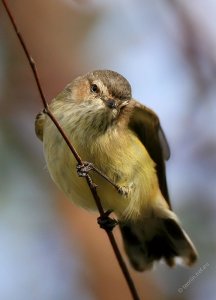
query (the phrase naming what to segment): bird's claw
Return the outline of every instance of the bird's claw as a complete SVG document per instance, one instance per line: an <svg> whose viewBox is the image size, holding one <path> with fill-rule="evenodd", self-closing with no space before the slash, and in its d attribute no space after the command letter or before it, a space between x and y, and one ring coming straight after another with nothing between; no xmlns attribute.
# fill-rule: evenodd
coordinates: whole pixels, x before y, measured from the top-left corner
<svg viewBox="0 0 216 300"><path fill-rule="evenodd" d="M117 186L117 189L118 193L124 197L127 197L125 198L129 197L129 193L130 194L134 191L135 187L135 184L133 183L131 183L127 186Z"/></svg>
<svg viewBox="0 0 216 300"><path fill-rule="evenodd" d="M122 186L118 186L117 189L118 193L123 196L126 197L128 197L129 191L128 187Z"/></svg>
<svg viewBox="0 0 216 300"><path fill-rule="evenodd" d="M93 164L89 162L83 162L83 164L78 164L76 167L78 176L81 177L86 177L91 170L94 169Z"/></svg>

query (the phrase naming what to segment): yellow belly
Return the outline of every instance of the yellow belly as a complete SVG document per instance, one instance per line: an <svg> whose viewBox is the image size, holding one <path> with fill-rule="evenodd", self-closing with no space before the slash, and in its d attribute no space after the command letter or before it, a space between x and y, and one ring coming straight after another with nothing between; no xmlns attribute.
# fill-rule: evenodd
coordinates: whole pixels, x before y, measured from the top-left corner
<svg viewBox="0 0 216 300"><path fill-rule="evenodd" d="M118 185L126 187L130 186L132 187L127 197L120 195L113 186L100 176L92 171L90 173L93 180L98 186L97 190L105 210L110 209L114 210L118 217L125 218L134 218L139 216L145 209L151 205L154 200L159 189L153 161L140 141L130 130L122 132L114 131L103 135L94 140L89 144L85 146L71 136L70 139L80 155L83 161L87 161L91 162ZM76 170L77 163L65 142L57 131L55 127L51 125L44 128L44 152L48 168L52 178L57 185L66 195L69 199L78 205L88 209L96 209L95 203L85 179L78 177Z"/></svg>

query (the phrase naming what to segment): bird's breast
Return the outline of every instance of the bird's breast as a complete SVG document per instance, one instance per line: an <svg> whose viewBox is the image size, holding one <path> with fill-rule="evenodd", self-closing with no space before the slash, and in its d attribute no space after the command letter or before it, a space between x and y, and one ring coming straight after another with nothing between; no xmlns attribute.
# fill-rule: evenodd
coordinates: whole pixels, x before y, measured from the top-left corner
<svg viewBox="0 0 216 300"><path fill-rule="evenodd" d="M112 209L119 215L124 215L131 216L139 213L142 206L149 202L155 190L157 183L153 162L147 152L145 148L133 132L127 129L120 129L114 128L101 135L97 136L92 139L88 137L88 141L84 142L85 139L80 132L80 136L76 134L66 128L66 132L71 142L81 157L83 161L91 162L113 181L120 186L125 187L134 186L130 194L126 197L122 196L115 190L113 186L91 170L91 175L93 180L98 186L98 193L101 198L104 209ZM65 193L67 197L78 205L90 209L95 209L95 203L85 179L78 177L76 170L76 162L73 155L63 139L53 124L47 123L44 132L44 152L48 168L52 178L61 190Z"/></svg>

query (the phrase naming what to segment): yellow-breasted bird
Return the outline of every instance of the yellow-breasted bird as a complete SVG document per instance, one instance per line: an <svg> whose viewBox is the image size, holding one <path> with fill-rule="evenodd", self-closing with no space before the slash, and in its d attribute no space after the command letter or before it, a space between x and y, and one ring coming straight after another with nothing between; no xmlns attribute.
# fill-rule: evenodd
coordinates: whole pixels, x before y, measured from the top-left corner
<svg viewBox="0 0 216 300"><path fill-rule="evenodd" d="M197 253L193 244L188 236L182 228L176 215L171 208L166 181L165 168L165 162L170 156L169 147L157 116L154 112L132 98L130 84L124 77L114 71L104 70L97 70L77 78L69 84L65 88L57 97L53 99L49 107L83 160L92 163L115 183L118 189L113 188L111 184L95 172L91 174L93 180L98 186L98 192L105 210L113 210L118 218L126 252L132 265L136 270L141 271L151 268L155 260L164 259L169 266L175 265L178 256L184 264L191 265L197 260ZM36 119L35 126L36 134L43 142L45 157L48 169L53 180L72 202L87 209L96 209L95 202L85 181L77 175L76 166L76 161L58 130L46 114L40 112Z"/></svg>

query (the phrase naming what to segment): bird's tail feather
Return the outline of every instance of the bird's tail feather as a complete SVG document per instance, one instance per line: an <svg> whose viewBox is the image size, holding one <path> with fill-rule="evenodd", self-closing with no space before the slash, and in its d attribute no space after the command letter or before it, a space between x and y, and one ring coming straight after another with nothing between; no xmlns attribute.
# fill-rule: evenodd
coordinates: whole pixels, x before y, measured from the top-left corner
<svg viewBox="0 0 216 300"><path fill-rule="evenodd" d="M177 257L185 265L191 265L197 260L197 252L192 242L186 233L182 228L175 214L171 211L167 209L166 213L163 212L163 216L151 215L153 216L135 222L129 221L120 222L120 227L126 252L132 265L137 271L143 271L151 268L156 260L164 259L169 266L174 266L178 261Z"/></svg>

